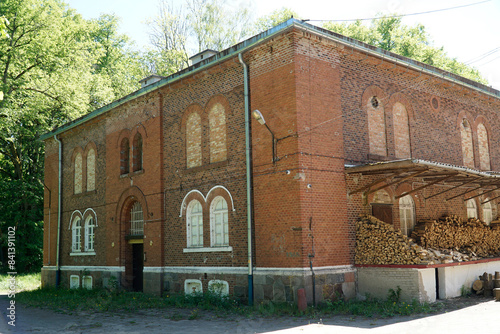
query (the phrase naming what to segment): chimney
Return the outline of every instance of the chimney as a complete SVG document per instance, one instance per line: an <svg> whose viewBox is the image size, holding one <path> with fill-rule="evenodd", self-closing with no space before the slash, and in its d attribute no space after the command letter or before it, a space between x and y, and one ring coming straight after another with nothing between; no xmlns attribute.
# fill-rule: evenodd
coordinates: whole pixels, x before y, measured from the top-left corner
<svg viewBox="0 0 500 334"><path fill-rule="evenodd" d="M143 88L152 84L159 81L165 77L161 76L158 76L160 75L153 74L139 81L141 84L141 88Z"/></svg>
<svg viewBox="0 0 500 334"><path fill-rule="evenodd" d="M218 52L214 50L208 49L194 55L189 58L190 64L190 65L194 65L202 61L211 57L212 56L217 54Z"/></svg>

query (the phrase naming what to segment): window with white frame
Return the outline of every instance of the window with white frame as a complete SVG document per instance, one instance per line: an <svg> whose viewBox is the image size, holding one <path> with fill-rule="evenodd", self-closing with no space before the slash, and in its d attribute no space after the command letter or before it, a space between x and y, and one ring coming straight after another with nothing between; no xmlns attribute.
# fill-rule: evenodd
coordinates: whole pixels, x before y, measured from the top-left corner
<svg viewBox="0 0 500 334"><path fill-rule="evenodd" d="M486 224L489 225L493 219L493 212L492 207L490 202L488 202L482 205L483 215L483 219Z"/></svg>
<svg viewBox="0 0 500 334"><path fill-rule="evenodd" d="M187 222L187 247L203 247L203 211L200 202L196 200L192 200L189 204L187 208L187 212L186 216Z"/></svg>
<svg viewBox="0 0 500 334"><path fill-rule="evenodd" d="M92 284L93 284L92 276L83 276L82 279L82 288L86 289L90 289L89 290L93 288Z"/></svg>
<svg viewBox="0 0 500 334"><path fill-rule="evenodd" d="M229 246L228 220L228 208L226 200L222 196L218 196L213 200L211 205L210 210L211 235L211 246Z"/></svg>
<svg viewBox="0 0 500 334"><path fill-rule="evenodd" d="M80 286L80 277L77 275L71 275L70 278L70 289L78 289Z"/></svg>
<svg viewBox="0 0 500 334"><path fill-rule="evenodd" d="M141 204L139 202L135 202L132 207L131 212L131 227L130 234L133 235L143 235L144 233L144 227L143 212Z"/></svg>
<svg viewBox="0 0 500 334"><path fill-rule="evenodd" d="M477 218L478 216L476 203L475 203L474 199L470 199L466 201L467 216L468 220L470 218Z"/></svg>
<svg viewBox="0 0 500 334"><path fill-rule="evenodd" d="M95 226L95 222L94 217L90 216L86 219L85 224L85 251L94 251L94 240Z"/></svg>
<svg viewBox="0 0 500 334"><path fill-rule="evenodd" d="M401 231L404 235L409 236L413 230L415 225L415 213L414 202L410 194L400 198L399 201L399 212L401 228Z"/></svg>
<svg viewBox="0 0 500 334"><path fill-rule="evenodd" d="M72 228L72 252L80 252L81 250L81 219L80 217L76 217L73 221Z"/></svg>

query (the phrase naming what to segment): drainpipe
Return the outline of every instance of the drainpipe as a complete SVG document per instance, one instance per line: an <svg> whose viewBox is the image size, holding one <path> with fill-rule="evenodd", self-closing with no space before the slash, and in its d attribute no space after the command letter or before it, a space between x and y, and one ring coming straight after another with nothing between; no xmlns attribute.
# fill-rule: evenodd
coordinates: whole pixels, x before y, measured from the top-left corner
<svg viewBox="0 0 500 334"><path fill-rule="evenodd" d="M62 198L62 143L57 137L57 135L54 135L54 139L58 142L59 146L58 174L58 216L57 241L56 246L57 244L56 253L56 288L60 287L60 278L61 274L60 265L60 240L61 220L62 214L61 210L62 204L61 202ZM50 234L49 237L50 240Z"/></svg>
<svg viewBox="0 0 500 334"><path fill-rule="evenodd" d="M248 251L248 299L249 305L253 305L253 265L252 242L252 200L251 177L251 163L250 120L249 91L248 83L249 79L248 74L248 66L244 61L240 52L238 55L239 60L243 67L244 71L244 94L245 116L245 128L246 150L246 173L247 207L247 229Z"/></svg>
<svg viewBox="0 0 500 334"><path fill-rule="evenodd" d="M48 233L49 237L48 238L48 265L52 264L51 263L51 237L50 239L51 232L50 234L51 228L51 191L44 182L44 186L47 190L49 192L48 217L49 224L48 225Z"/></svg>

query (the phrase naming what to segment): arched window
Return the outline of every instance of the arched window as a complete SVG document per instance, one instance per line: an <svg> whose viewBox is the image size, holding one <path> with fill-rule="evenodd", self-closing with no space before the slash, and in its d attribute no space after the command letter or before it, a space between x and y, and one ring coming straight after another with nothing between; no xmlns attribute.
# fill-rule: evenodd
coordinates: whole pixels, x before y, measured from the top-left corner
<svg viewBox="0 0 500 334"><path fill-rule="evenodd" d="M491 202L488 202L482 205L483 215L483 220L487 225L491 225L490 224L493 219L493 212L491 204Z"/></svg>
<svg viewBox="0 0 500 334"><path fill-rule="evenodd" d="M226 130L225 109L220 103L216 103L212 108L209 113L209 129L210 151L210 163L212 163L227 160L226 134Z"/></svg>
<svg viewBox="0 0 500 334"><path fill-rule="evenodd" d="M77 153L75 157L74 166L74 194L78 194L82 193L82 176L83 178L82 172L82 168L83 162L82 155L81 153Z"/></svg>
<svg viewBox="0 0 500 334"><path fill-rule="evenodd" d="M141 205L139 202L135 202L132 207L131 210L130 214L131 220L131 226L130 235L137 236L143 235L144 233L144 227L143 210Z"/></svg>
<svg viewBox="0 0 500 334"><path fill-rule="evenodd" d="M87 169L87 191L91 191L95 190L95 153L94 149L90 149L87 153L86 165Z"/></svg>
<svg viewBox="0 0 500 334"><path fill-rule="evenodd" d="M187 208L187 212L186 216L187 222L187 247L203 247L203 212L202 207L199 201L194 200L189 203Z"/></svg>
<svg viewBox="0 0 500 334"><path fill-rule="evenodd" d="M95 226L95 222L94 217L90 216L86 219L85 224L85 251L94 251L94 236L95 230L94 232Z"/></svg>
<svg viewBox="0 0 500 334"><path fill-rule="evenodd" d="M187 120L186 127L186 150L187 168L197 167L202 165L202 138L201 119L198 114L193 112L189 116Z"/></svg>
<svg viewBox="0 0 500 334"><path fill-rule="evenodd" d="M402 234L409 236L413 230L415 225L415 213L414 202L410 194L400 198L399 201L399 210L401 229Z"/></svg>
<svg viewBox="0 0 500 334"><path fill-rule="evenodd" d="M211 238L211 246L229 246L228 216L228 208L226 200L222 197L218 195L213 201L210 208Z"/></svg>
<svg viewBox="0 0 500 334"><path fill-rule="evenodd" d="M463 163L465 167L474 168L474 154L473 149L472 132L470 124L467 119L463 119L463 120L460 126L461 136L462 149L463 157Z"/></svg>
<svg viewBox="0 0 500 334"><path fill-rule="evenodd" d="M121 175L128 174L129 172L129 166L130 152L129 139L127 138L123 138L121 142L120 149L120 173Z"/></svg>
<svg viewBox="0 0 500 334"><path fill-rule="evenodd" d="M398 102L393 105L393 109L394 138L395 152L396 158L411 158L410 144L410 140L408 114L406 109L404 105Z"/></svg>
<svg viewBox="0 0 500 334"><path fill-rule="evenodd" d="M72 228L72 252L80 252L81 250L81 219L80 217L76 217L73 221Z"/></svg>
<svg viewBox="0 0 500 334"><path fill-rule="evenodd" d="M490 161L489 149L488 134L484 124L480 123L477 128L478 141L479 151L480 170L491 170Z"/></svg>
<svg viewBox="0 0 500 334"><path fill-rule="evenodd" d="M466 201L467 217L468 218L477 218L478 216L476 202L473 200L475 199L470 199Z"/></svg>
<svg viewBox="0 0 500 334"><path fill-rule="evenodd" d="M143 169L143 147L142 136L138 133L137 133L134 138L133 147L133 171L139 171Z"/></svg>
<svg viewBox="0 0 500 334"><path fill-rule="evenodd" d="M382 156L387 156L386 134L385 115L384 107L380 99L376 96L372 96L367 102L368 125L369 135L369 150L370 154Z"/></svg>

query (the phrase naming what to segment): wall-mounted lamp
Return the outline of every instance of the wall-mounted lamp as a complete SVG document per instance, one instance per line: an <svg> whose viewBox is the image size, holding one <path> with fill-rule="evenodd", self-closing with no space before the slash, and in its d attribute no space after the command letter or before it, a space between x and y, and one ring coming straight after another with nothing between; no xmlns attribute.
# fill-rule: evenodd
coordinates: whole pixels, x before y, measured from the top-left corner
<svg viewBox="0 0 500 334"><path fill-rule="evenodd" d="M265 125L272 137L272 160L273 164L275 164L277 160L276 153L276 140L274 134L269 127L266 122L263 115L262 114L259 110L255 109L252 113L253 118L257 121L262 125Z"/></svg>

